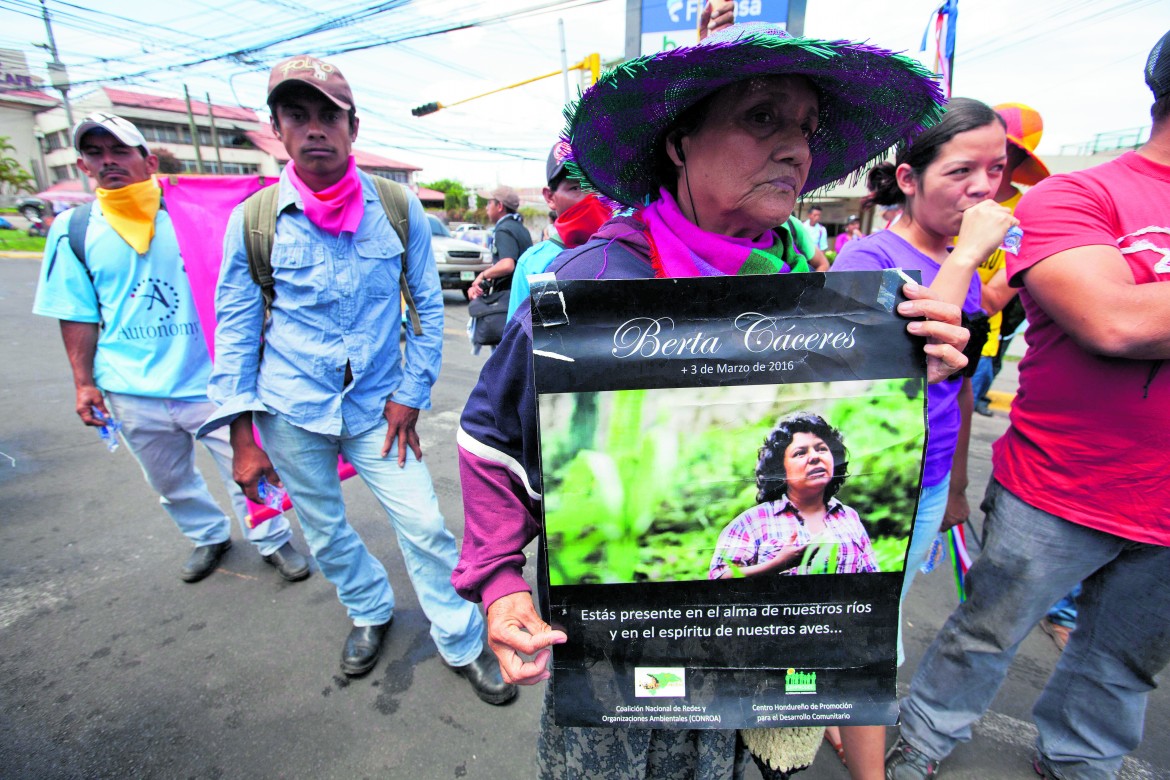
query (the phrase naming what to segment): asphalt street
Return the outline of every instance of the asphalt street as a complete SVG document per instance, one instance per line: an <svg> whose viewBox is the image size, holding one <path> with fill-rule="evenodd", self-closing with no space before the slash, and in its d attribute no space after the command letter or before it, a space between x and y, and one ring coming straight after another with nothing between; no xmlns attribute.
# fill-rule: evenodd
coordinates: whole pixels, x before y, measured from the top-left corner
<svg viewBox="0 0 1170 780"><path fill-rule="evenodd" d="M350 521L389 571L398 604L389 643L378 666L365 678L349 681L337 669L341 646L350 625L331 585L316 571L305 583L285 583L239 536L219 571L196 585L183 584L177 574L190 548L161 509L126 449L111 453L74 415L74 393L56 322L29 314L39 261L0 258L0 717L0 778L524 778L536 775L536 734L542 687L524 689L518 701L501 709L484 704L438 658L385 516L358 479L345 484ZM1004 687L973 737L944 764L945 778L1034 778L1029 763L1033 733L1029 710L1059 655L1049 638L1038 630L1025 641ZM456 537L462 534L462 511L454 444L460 410L486 356L471 356L465 335L466 305L459 293L446 293L445 360L430 409L418 425L442 508ZM904 614L908 659L903 671L903 688L928 643L957 602L948 565L918 579ZM1122 778L1170 778L1170 697L1161 689L1151 696L1144 743L1126 763ZM988 478L990 446L1007 425L1006 414L975 419L971 500L975 508ZM803 778L825 780L849 777L827 747ZM216 495L227 505L211 459L201 451L200 464ZM1011 364L996 388L1011 391Z"/></svg>

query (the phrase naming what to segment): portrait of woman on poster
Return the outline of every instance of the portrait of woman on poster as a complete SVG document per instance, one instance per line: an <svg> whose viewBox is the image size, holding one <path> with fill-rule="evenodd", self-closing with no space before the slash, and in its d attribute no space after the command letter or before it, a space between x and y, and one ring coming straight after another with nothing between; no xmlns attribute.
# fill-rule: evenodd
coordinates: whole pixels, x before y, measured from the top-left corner
<svg viewBox="0 0 1170 780"><path fill-rule="evenodd" d="M760 449L756 473L758 505L736 517L721 533L707 574L710 580L743 576L879 572L871 542L857 512L834 497L847 479L848 456L841 433L818 415L802 412L788 416L775 426Z"/></svg>

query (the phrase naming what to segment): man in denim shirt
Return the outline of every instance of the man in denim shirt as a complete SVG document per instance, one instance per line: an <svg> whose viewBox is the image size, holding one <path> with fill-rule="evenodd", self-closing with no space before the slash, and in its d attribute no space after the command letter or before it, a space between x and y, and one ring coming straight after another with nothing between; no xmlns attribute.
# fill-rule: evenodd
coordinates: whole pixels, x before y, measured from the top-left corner
<svg viewBox="0 0 1170 780"><path fill-rule="evenodd" d="M341 671L353 677L373 669L393 616L394 596L385 570L346 520L337 468L338 454L344 454L384 507L393 524L420 604L432 624L431 634L445 662L470 680L481 699L499 705L515 696L516 688L502 682L494 655L484 647L480 612L456 594L449 580L457 558L455 539L444 524L415 429L419 411L430 407L430 391L441 365L443 304L425 216L419 200L408 193L409 213L407 280L421 320L422 336L408 332L404 360L399 347L401 242L385 214L372 179L357 169L350 151L359 125L349 85L336 67L308 56L298 56L275 65L270 75L268 100L274 129L292 159L280 176L276 230L271 256L276 293L267 322L260 288L249 276L241 206L233 213L226 232L224 261L217 291L216 361L208 395L221 407L204 429L230 423L236 482L256 501L258 480L284 485L293 500L306 537L324 575L333 583L354 624L343 649ZM259 431L267 453L253 440L253 423Z"/></svg>

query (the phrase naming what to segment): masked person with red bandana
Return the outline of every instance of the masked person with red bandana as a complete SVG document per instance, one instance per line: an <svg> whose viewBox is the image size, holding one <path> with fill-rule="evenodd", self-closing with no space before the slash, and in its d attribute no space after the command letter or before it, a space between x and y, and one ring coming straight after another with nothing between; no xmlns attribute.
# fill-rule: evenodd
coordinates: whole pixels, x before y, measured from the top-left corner
<svg viewBox="0 0 1170 780"><path fill-rule="evenodd" d="M546 165L546 186L542 193L548 206L558 216L550 229L549 239L530 248L517 261L511 288L507 318L511 319L521 304L530 295L529 275L542 273L561 251L578 247L588 241L600 226L610 218L611 210L601 203L596 193L589 193L582 190L580 181L568 175L564 162L568 150L565 142L559 142L551 149Z"/></svg>
<svg viewBox="0 0 1170 780"><path fill-rule="evenodd" d="M445 527L415 427L420 411L430 407L430 391L440 368L443 331L443 303L426 218L419 200L407 191L408 227L405 246L387 216L373 179L357 169L351 150L359 128L350 86L336 66L305 55L280 62L271 71L268 93L273 129L291 157L277 186L275 234L270 251L274 294L267 319L261 288L251 277L245 246L244 206L236 208L226 229L224 259L217 291L216 361L209 394L221 407L204 428L230 424L236 481L254 501L260 479L285 485L322 573L334 584L353 624L342 653L341 670L350 677L364 674L375 666L396 605L386 571L347 522L337 469L339 453L345 456L385 509L394 527L413 586L443 661L470 681L480 699L497 705L514 698L517 688L502 681L494 655L482 643L483 620L477 608L459 598L449 581L457 556L455 538ZM401 314L400 279L405 265L405 282L417 307L422 335L408 329L404 356L399 348ZM252 424L259 430L264 450L253 439Z"/></svg>

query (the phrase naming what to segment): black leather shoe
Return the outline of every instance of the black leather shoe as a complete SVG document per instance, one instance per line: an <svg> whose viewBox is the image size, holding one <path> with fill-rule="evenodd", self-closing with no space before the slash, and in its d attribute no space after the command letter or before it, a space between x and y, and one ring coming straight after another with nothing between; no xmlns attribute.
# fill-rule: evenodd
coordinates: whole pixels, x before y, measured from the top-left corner
<svg viewBox="0 0 1170 780"><path fill-rule="evenodd" d="M281 577L290 582L299 581L307 578L311 572L306 557L297 551L290 542L286 542L274 552L262 557L266 562L277 569Z"/></svg>
<svg viewBox="0 0 1170 780"><path fill-rule="evenodd" d="M351 677L363 675L368 672L375 666L381 651L383 640L392 622L391 620L379 625L359 627L354 627L349 634L344 645L341 668L344 674Z"/></svg>
<svg viewBox="0 0 1170 780"><path fill-rule="evenodd" d="M194 549L181 571L181 579L186 582L193 583L203 579L213 572L226 552L231 546L230 538L220 543L199 546Z"/></svg>
<svg viewBox="0 0 1170 780"><path fill-rule="evenodd" d="M486 645L479 656L472 663L458 667L449 667L455 672L466 678L471 684L477 696L483 701L493 705L502 705L508 703L518 695L518 686L503 682L496 656Z"/></svg>

